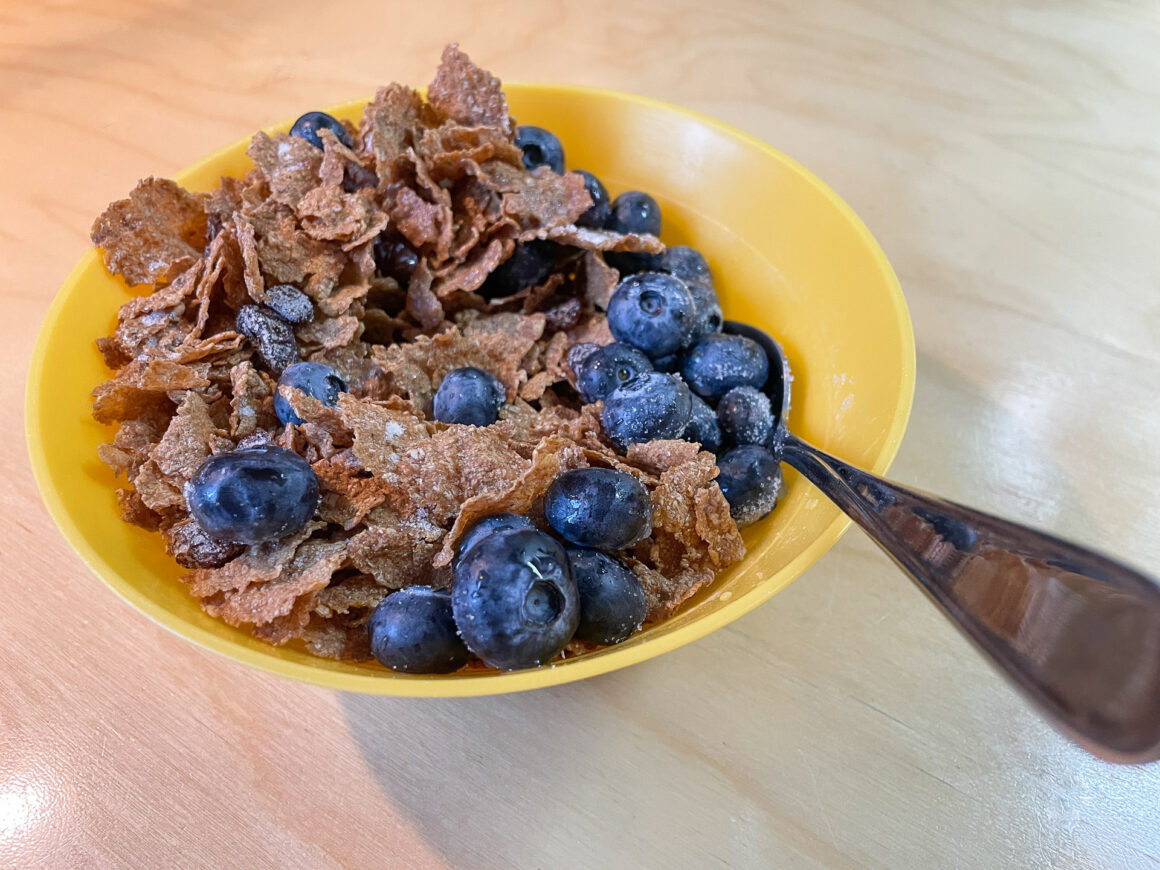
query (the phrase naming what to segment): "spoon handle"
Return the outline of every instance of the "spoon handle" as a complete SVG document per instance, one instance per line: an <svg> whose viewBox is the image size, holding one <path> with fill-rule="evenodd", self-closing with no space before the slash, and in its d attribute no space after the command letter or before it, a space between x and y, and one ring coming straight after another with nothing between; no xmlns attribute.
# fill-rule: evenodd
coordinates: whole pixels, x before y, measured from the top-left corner
<svg viewBox="0 0 1160 870"><path fill-rule="evenodd" d="M849 465L785 432L782 457L864 529L1054 725L1092 753L1111 762L1144 762L1160 759L1160 585L1135 570L1089 550L1026 527L900 486Z"/></svg>

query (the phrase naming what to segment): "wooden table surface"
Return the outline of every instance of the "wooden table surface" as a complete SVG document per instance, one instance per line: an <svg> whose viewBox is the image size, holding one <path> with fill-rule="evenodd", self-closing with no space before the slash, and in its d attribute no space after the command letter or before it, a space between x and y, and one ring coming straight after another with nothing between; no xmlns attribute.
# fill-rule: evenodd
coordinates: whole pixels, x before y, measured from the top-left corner
<svg viewBox="0 0 1160 870"><path fill-rule="evenodd" d="M723 630L662 658L585 683L500 698L424 701L346 695L278 680L200 651L124 606L70 551L42 508L27 465L20 410L33 337L58 285L84 250L92 218L145 174L165 175L264 123L369 91L379 82L428 82L443 43L457 39L482 64L507 79L572 81L638 92L704 111L765 139L813 168L861 214L896 266L911 308L919 353L915 412L892 474L899 480L1036 524L1150 567L1160 563L1160 19L1156 5L1076 1L1054 4L837 2L383 2L70 0L5 6L0 13L0 284L4 467L0 599L0 867L913 868L1139 868L1160 863L1160 767L1116 767L1089 758L1045 726L867 539L854 531L782 595Z"/></svg>

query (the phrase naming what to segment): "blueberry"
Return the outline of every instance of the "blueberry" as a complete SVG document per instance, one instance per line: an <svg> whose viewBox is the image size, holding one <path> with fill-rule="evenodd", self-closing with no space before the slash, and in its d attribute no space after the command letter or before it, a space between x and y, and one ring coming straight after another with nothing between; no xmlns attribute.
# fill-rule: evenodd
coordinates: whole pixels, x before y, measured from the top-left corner
<svg viewBox="0 0 1160 870"><path fill-rule="evenodd" d="M741 336L721 334L713 334L703 339L687 351L682 369L682 375L693 391L706 398L713 399L719 398L734 387L747 385L760 389L764 384L769 374L769 360L760 346L752 340Z"/></svg>
<svg viewBox="0 0 1160 870"><path fill-rule="evenodd" d="M653 369L657 371L672 374L679 373L684 356L680 353L673 353L656 359L652 361Z"/></svg>
<svg viewBox="0 0 1160 870"><path fill-rule="evenodd" d="M661 209L652 197L640 191L625 191L612 202L609 215L604 224L605 228L614 232L659 235L661 230ZM605 254L605 261L623 276L651 269L654 255L630 252L610 252Z"/></svg>
<svg viewBox="0 0 1160 870"><path fill-rule="evenodd" d="M458 542L457 551L457 558L461 558L476 544L487 536L501 532L523 529L535 530L534 524L525 516L509 513L499 513L481 518L470 526L464 533Z"/></svg>
<svg viewBox="0 0 1160 870"><path fill-rule="evenodd" d="M648 536L652 528L652 503L647 489L632 475L619 470L594 467L570 470L557 475L544 496L545 517L554 530L570 543L590 547L612 550L628 547Z"/></svg>
<svg viewBox="0 0 1160 870"><path fill-rule="evenodd" d="M287 322L293 324L298 324L312 321L314 316L313 304L310 298L300 290L292 285L286 284L280 284L266 288L267 301L266 305Z"/></svg>
<svg viewBox="0 0 1160 870"><path fill-rule="evenodd" d="M688 344L691 337L694 323L694 304L688 288L680 279L663 273L646 272L630 276L621 281L610 298L608 310L608 325L615 339L634 345L652 358L662 357L675 353Z"/></svg>
<svg viewBox="0 0 1160 870"><path fill-rule="evenodd" d="M712 334L720 332L724 321L723 314L716 294L711 285L693 281L686 283L692 297L694 305L694 322L690 344L695 344Z"/></svg>
<svg viewBox="0 0 1160 870"><path fill-rule="evenodd" d="M667 273L681 279L686 283L694 301L694 325L691 343L695 343L710 334L721 331L724 318L712 281L712 277L707 261L698 251L687 246L671 246L660 254L650 257L647 266L649 270Z"/></svg>
<svg viewBox="0 0 1160 870"><path fill-rule="evenodd" d="M621 277L652 270L652 264L653 255L643 253L627 252L605 252L604 257L607 264L616 269Z"/></svg>
<svg viewBox="0 0 1160 870"><path fill-rule="evenodd" d="M495 299L510 296L526 288L541 284L554 269L559 246L553 242L541 240L534 240L515 247L511 256L497 267L487 278L478 291L485 299Z"/></svg>
<svg viewBox="0 0 1160 870"><path fill-rule="evenodd" d="M678 377L666 373L646 372L613 391L605 401L601 416L602 425L606 435L618 449L625 451L631 443L679 438L685 430L692 412L692 402L690 390Z"/></svg>
<svg viewBox="0 0 1160 870"><path fill-rule="evenodd" d="M284 369L300 359L297 341L291 324L265 305L243 305L238 309L235 320L236 330L252 342L263 365L273 374L280 375Z"/></svg>
<svg viewBox="0 0 1160 870"><path fill-rule="evenodd" d="M682 436L684 440L700 444L702 449L715 453L719 453L722 442L722 430L715 412L706 402L697 395L692 394L692 412L690 419Z"/></svg>
<svg viewBox="0 0 1160 870"><path fill-rule="evenodd" d="M769 396L751 386L742 386L731 389L720 400L717 407L717 415L721 430L731 443L738 445L747 444L765 444L773 429L773 418Z"/></svg>
<svg viewBox="0 0 1160 870"><path fill-rule="evenodd" d="M622 562L604 553L592 549L568 548L567 553L580 598L580 620L574 636L578 639L598 644L617 644L628 638L641 627L647 612L646 598L640 581Z"/></svg>
<svg viewBox="0 0 1160 870"><path fill-rule="evenodd" d="M730 512L739 527L745 527L764 517L775 507L782 489L782 474L779 462L768 450L757 445L744 445L733 449L718 458L717 463L719 471L717 482L730 506Z"/></svg>
<svg viewBox="0 0 1160 870"><path fill-rule="evenodd" d="M319 132L322 128L328 129L332 131L338 140L348 148L352 148L353 144L349 133L341 122L329 114L318 111L312 111L301 116L293 125L290 130L290 135L305 139L317 148L324 148Z"/></svg>
<svg viewBox="0 0 1160 870"><path fill-rule="evenodd" d="M186 497L192 515L210 535L221 540L249 544L275 540L300 529L310 521L320 501L318 480L308 462L295 453L274 445L264 445L211 456L205 461L187 486Z"/></svg>
<svg viewBox="0 0 1160 870"><path fill-rule="evenodd" d="M299 362L291 365L285 369L278 381L278 387L286 386L297 389L331 407L336 407L340 393L350 392L347 384L331 366L314 362ZM278 390L274 398L274 410L280 422L299 424L304 422L293 410L288 400Z"/></svg>
<svg viewBox="0 0 1160 870"><path fill-rule="evenodd" d="M712 275L707 261L702 254L691 247L680 245L667 247L666 250L652 258L651 265L654 270L672 274L687 282L701 283L712 287Z"/></svg>
<svg viewBox="0 0 1160 870"><path fill-rule="evenodd" d="M637 348L620 342L615 342L597 349L585 357L576 371L578 388L584 402L589 403L604 399L615 389L643 372L652 371L653 367L648 358Z"/></svg>
<svg viewBox="0 0 1160 870"><path fill-rule="evenodd" d="M618 196L612 203L609 217L605 224L605 229L624 234L650 234L656 236L660 235L662 222L660 207L652 197L640 191L626 191Z"/></svg>
<svg viewBox="0 0 1160 870"><path fill-rule="evenodd" d="M611 205L607 190L596 176L585 170L573 170L584 179L586 189L592 199L593 204L575 223L579 226L594 229L602 228L611 214Z"/></svg>
<svg viewBox="0 0 1160 870"><path fill-rule="evenodd" d="M376 268L381 275L394 279L399 285L405 287L409 281L418 264L419 255L404 239L384 233L376 237L373 244L373 252Z"/></svg>
<svg viewBox="0 0 1160 870"><path fill-rule="evenodd" d="M455 622L468 649L490 666L506 670L534 667L555 658L573 636L579 620L579 597L565 551L555 539L537 530L518 530L485 536L456 563L451 596Z"/></svg>
<svg viewBox="0 0 1160 870"><path fill-rule="evenodd" d="M433 399L433 414L435 420L446 423L456 423L483 427L495 423L506 396L505 388L492 374L474 367L465 367L453 370L444 377Z"/></svg>
<svg viewBox="0 0 1160 870"><path fill-rule="evenodd" d="M519 125L516 132L515 145L521 149L523 164L529 169L542 165L546 165L558 174L563 174L565 162L563 148L558 138L550 132L540 127L531 125Z"/></svg>
<svg viewBox="0 0 1160 870"><path fill-rule="evenodd" d="M578 376L581 367L590 355L599 349L601 345L591 342L581 342L573 345L568 351L565 358L566 364L571 371Z"/></svg>
<svg viewBox="0 0 1160 870"><path fill-rule="evenodd" d="M470 659L470 654L459 635L454 621L450 593L425 586L411 586L386 595L372 613L367 624L372 654L380 663L398 672L423 674L450 673L460 669Z"/></svg>

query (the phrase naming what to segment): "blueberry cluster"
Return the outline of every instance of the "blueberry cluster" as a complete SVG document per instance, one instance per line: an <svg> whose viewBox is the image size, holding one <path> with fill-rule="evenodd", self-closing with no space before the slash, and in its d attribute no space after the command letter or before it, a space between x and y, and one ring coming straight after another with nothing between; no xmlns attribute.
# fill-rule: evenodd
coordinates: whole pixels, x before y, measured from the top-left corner
<svg viewBox="0 0 1160 870"><path fill-rule="evenodd" d="M606 435L619 450L626 451L631 444L660 439L684 438L718 455L719 483L739 527L749 525L772 511L781 490L780 464L766 447L775 434L774 409L762 389L769 375L769 361L763 349L749 338L712 331L696 342L685 338L687 291L673 275L644 273L627 277L612 296L608 316L616 342L584 353L581 349L570 360L581 397L586 402L602 401L601 421ZM644 299L650 287L664 288L654 299ZM666 356L676 357L665 367L671 371L659 371ZM742 471L747 462L753 473Z"/></svg>
<svg viewBox="0 0 1160 870"><path fill-rule="evenodd" d="M776 410L762 390L769 376L770 361L760 345L746 337L721 333L724 321L708 261L696 250L686 246L670 246L661 254L609 253L604 256L623 276L608 302L608 325L616 341L603 347L577 345L568 357L583 402L603 402L601 420L606 436L619 450L626 451L631 444L659 439L685 438L719 455L720 485L740 526L750 524L773 510L782 485L779 464L766 446L774 435ZM607 192L590 173L582 173L596 204L586 217L599 220L591 225L623 233L660 234L662 213L656 200L642 191L625 191L609 204ZM551 135L538 128L525 138L525 163L563 166L563 151Z"/></svg>
<svg viewBox="0 0 1160 870"><path fill-rule="evenodd" d="M484 517L469 528L459 542L451 593L429 587L409 587L384 598L367 623L373 655L384 665L404 673L447 673L460 669L472 653L489 666L507 670L535 667L556 658L572 638L600 644L620 643L640 628L646 615L646 599L639 580L614 553L651 534L652 506L648 491L629 473L605 468L583 468L560 473L544 497L544 515L554 535L538 530L527 517L506 513Z"/></svg>

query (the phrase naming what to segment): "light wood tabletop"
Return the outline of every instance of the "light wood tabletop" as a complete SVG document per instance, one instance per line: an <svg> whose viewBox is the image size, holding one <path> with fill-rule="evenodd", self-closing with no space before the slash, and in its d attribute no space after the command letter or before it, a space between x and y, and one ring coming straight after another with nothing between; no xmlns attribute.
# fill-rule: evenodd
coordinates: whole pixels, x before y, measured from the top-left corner
<svg viewBox="0 0 1160 870"><path fill-rule="evenodd" d="M582 683L510 696L430 701L346 695L280 680L216 657L159 628L117 599L69 549L41 505L27 461L20 410L35 333L57 288L86 247L92 218L146 174L166 175L259 126L396 82L428 82L444 42L455 41L504 79L576 82L637 92L705 112L760 137L809 166L853 206L879 240L900 276L914 321L919 371L913 416L892 477L1055 532L1153 570L1160 562L1160 20L1156 3L846 2L369 2L97 0L6 5L0 13L0 271L4 469L0 598L0 864L7 867L924 868L1134 868L1160 865L1160 767L1111 766L1082 753L1042 723L905 577L856 530L770 603L700 641L654 660Z"/></svg>

